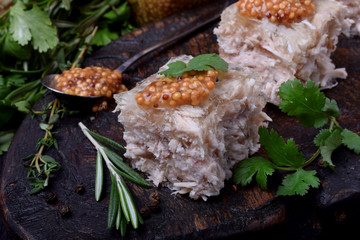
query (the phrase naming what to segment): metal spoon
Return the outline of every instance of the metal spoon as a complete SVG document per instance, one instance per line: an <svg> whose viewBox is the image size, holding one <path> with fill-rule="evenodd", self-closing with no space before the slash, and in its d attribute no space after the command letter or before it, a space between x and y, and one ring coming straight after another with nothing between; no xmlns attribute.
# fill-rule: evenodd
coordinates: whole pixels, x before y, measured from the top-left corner
<svg viewBox="0 0 360 240"><path fill-rule="evenodd" d="M212 13L212 16L206 18L206 16L204 21L200 21L189 27L186 27L186 29L181 29L173 33L168 37L143 50L136 54L126 61L119 66L116 70L120 72L120 73L124 73L134 62L138 60L142 57L149 53L174 41L182 38L194 32L202 27L215 21L220 19L220 14L221 16L222 9L216 11L216 13ZM63 96L67 96L68 98L72 98L72 100L79 99L91 99L95 100L104 97L102 96L85 96L73 95L65 93L57 89L55 77L58 74L50 74L52 75L47 75L42 78L41 82L44 86L58 95ZM229 5L226 1L225 6Z"/></svg>

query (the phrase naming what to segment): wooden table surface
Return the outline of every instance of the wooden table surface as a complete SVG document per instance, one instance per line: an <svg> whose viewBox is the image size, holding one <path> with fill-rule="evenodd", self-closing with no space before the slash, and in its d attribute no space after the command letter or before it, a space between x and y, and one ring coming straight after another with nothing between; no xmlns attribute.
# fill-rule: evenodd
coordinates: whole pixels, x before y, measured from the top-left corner
<svg viewBox="0 0 360 240"><path fill-rule="evenodd" d="M252 238L258 234L267 237L269 233L276 234L278 238L310 239L315 236L322 237L333 236L341 230L343 236L347 232L360 226L358 218L360 211L360 157L345 148L341 148L334 153L333 160L336 167L334 171L320 167L315 161L309 167L317 170L322 185L319 189L313 190L305 197L274 198L275 188L279 181L279 175L272 176L269 191L262 191L256 184L234 190L232 181L227 181L220 195L205 202L201 200L195 201L183 195L174 195L166 188L143 189L129 183L138 208L149 207L149 195L156 191L160 197L160 208L150 213L149 217L145 219L145 224L135 231L129 227L127 238L132 239L208 239L235 238L240 236L244 239ZM29 115L22 123L7 154L1 158L2 164L0 199L3 221L12 238L28 239L119 239L120 233L106 228L110 180L107 174L105 192L100 202L94 200L95 159L96 151L81 131L77 123L81 121L90 129L124 144L122 137L122 127L117 121L117 114L108 111L94 114L85 112L72 116L65 116L56 126L59 151L52 149L47 152L61 163L62 167L51 179L50 186L37 195L29 195L31 188L26 178L27 169L22 166L22 158L36 151L35 144L44 133L38 127L41 118L32 119ZM157 41L167 35L198 20L202 15L220 8L223 1L214 1L203 8L190 10L144 27L118 39L95 53L84 61L84 66L98 65L114 68L137 52ZM358 95L360 88L360 39L356 37L350 38L341 37L336 51L332 57L337 67L346 67L349 75L346 80L341 80L336 88L325 91L326 96L336 100L342 112L339 121L341 125L359 134L360 130L360 99ZM197 55L204 53L218 52L216 38L212 32L217 23L202 28L196 33L170 46L165 47L141 59L125 74L126 84L130 87L140 80L157 71L170 57L185 54ZM264 110L274 119L270 126L286 138L293 137L300 146L306 157L311 156L315 148L312 143L312 139L318 132L314 129L304 129L299 122L281 113L277 107L269 104ZM34 107L39 110L42 105L55 98L51 93L47 93ZM70 208L71 215L63 218L59 213L59 208L65 205ZM48 193L56 193L57 199L55 203L46 203L45 198ZM85 190L82 194L76 193L74 189L77 184L81 184Z"/></svg>

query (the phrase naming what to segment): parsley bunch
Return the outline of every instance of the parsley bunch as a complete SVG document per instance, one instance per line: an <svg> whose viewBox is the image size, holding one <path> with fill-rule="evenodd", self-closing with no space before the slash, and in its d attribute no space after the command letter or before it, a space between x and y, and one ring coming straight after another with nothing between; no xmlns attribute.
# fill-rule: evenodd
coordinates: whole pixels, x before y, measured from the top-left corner
<svg viewBox="0 0 360 240"><path fill-rule="evenodd" d="M283 83L280 88L279 95L282 100L279 105L279 108L290 116L294 116L302 123L304 127L314 127L320 129L313 142L319 148L310 159L306 160L304 155L298 149L293 139L290 139L286 141L272 129L269 131L264 127L259 127L260 142L266 151L269 160L262 157L253 157L240 162L234 172L233 179L235 183L244 186L250 183L255 175L256 182L265 190L267 187L267 177L273 174L277 170L288 172L285 176L277 191L276 196L287 195L305 195L308 191L310 187L316 188L320 186L320 181L316 174L316 170L309 170L303 169L316 159L320 155L325 166L334 169L335 166L331 159L332 154L339 146L343 145L352 150L357 154L360 154L360 136L353 132L340 126L336 119L339 115L339 109L335 100L328 99L312 81L308 81L305 86L297 79Z"/></svg>
<svg viewBox="0 0 360 240"><path fill-rule="evenodd" d="M31 106L47 91L40 85L40 80L45 74L57 73L69 68L79 57L80 53L86 49L85 55L91 53L94 49L107 44L121 35L134 29L131 23L131 10L126 0L107 0L103 1L97 0L86 1L74 0L49 0L37 1L17 0L11 6L0 14L0 44L1 48L0 55L0 154L7 150L13 134L22 120L25 114L31 112ZM98 29L94 37L91 36L95 29Z"/></svg>

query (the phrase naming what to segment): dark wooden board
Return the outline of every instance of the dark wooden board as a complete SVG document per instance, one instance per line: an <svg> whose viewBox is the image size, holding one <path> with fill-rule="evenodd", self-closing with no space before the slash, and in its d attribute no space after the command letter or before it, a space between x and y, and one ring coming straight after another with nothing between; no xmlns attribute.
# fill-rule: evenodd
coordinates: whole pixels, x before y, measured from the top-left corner
<svg viewBox="0 0 360 240"><path fill-rule="evenodd" d="M269 191L264 191L255 185L234 190L231 181L227 181L219 196L210 198L207 202L190 200L186 195L172 195L168 189L162 187L145 190L129 183L138 208L145 208L151 205L149 195L156 191L160 197L160 208L150 213L144 224L136 231L129 227L127 239L217 239L239 235L251 237L254 232L280 225L285 227L288 234L306 238L310 234L322 234L326 230L331 230L340 224L354 225L353 217L360 212L359 200L360 186L360 157L342 147L334 155L335 170L323 169L315 163L308 167L317 169L321 180L321 189L313 190L306 197L274 198L275 187L279 182L279 175L272 176ZM21 125L6 156L2 159L3 163L1 181L0 200L4 222L9 232L14 238L31 239L119 239L120 233L106 226L110 180L107 174L105 191L101 200L97 203L94 198L95 160L96 151L77 125L81 121L90 129L124 144L122 137L122 127L117 121L117 114L110 111L95 114L87 112L71 116L65 116L56 126L59 151L52 149L46 152L57 159L62 165L61 170L52 177L50 186L38 195L29 195L31 188L26 178L27 169L22 166L22 158L36 151L35 147L37 140L44 135L38 126L41 119L27 116ZM221 1L214 1L206 7L187 11L164 20L144 27L117 40L95 53L84 61L84 65L98 65L114 68L137 52L168 34L197 20L200 15L218 8L222 5ZM341 125L360 134L360 101L358 95L360 88L360 38L341 38L337 50L332 57L337 67L346 67L349 74L348 80L342 80L336 88L325 91L326 95L337 100L343 115L339 119ZM164 48L141 59L126 74L126 84L130 86L153 73L171 57L183 54L197 55L202 53L217 52L216 37L212 34L215 23L200 29L197 33L185 38L171 46ZM314 129L304 129L295 119L285 116L274 105L268 105L265 110L274 120L270 125L285 137L294 137L306 156L310 156L315 149L311 141L318 131ZM55 97L49 92L35 105L36 110ZM51 192L57 194L57 203L47 203L44 198ZM62 217L58 211L64 204L70 208L70 216ZM74 192L76 184L82 184L85 190L82 194Z"/></svg>

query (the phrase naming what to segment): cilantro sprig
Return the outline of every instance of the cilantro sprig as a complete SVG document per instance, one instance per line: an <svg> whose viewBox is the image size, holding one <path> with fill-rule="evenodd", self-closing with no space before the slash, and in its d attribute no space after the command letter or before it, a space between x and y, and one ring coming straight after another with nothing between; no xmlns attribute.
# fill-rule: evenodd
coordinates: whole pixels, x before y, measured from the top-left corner
<svg viewBox="0 0 360 240"><path fill-rule="evenodd" d="M190 60L187 64L181 61L177 61L168 64L168 69L159 73L168 77L170 76L177 77L181 76L183 73L191 71L201 71L212 70L217 69L226 72L228 68L228 63L216 54L203 54L195 57Z"/></svg>
<svg viewBox="0 0 360 240"><path fill-rule="evenodd" d="M336 168L331 159L333 153L339 146L343 145L352 150L357 154L360 154L360 136L353 132L340 126L336 119L340 114L338 106L335 100L331 100L325 97L324 93L311 81L306 82L305 86L297 79L283 83L280 88L279 93L281 100L279 107L282 111L290 116L294 116L301 122L304 127L314 127L320 129L313 142L319 148L307 161L304 155L300 152L293 139L289 139L286 141L272 129L269 131L264 127L259 127L260 142L268 155L268 159L258 156L243 160L238 165L234 172L233 179L235 183L244 186L250 183L254 176L256 181L263 189L267 189L267 178L273 174L277 169L287 173L282 181L282 185L278 187L276 196L293 195L305 195L311 187L316 188L320 186L320 180L316 175L316 170L308 170L304 168L321 156L323 162L325 167Z"/></svg>

